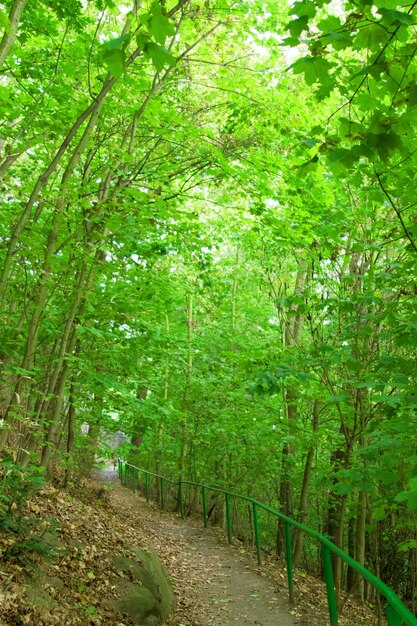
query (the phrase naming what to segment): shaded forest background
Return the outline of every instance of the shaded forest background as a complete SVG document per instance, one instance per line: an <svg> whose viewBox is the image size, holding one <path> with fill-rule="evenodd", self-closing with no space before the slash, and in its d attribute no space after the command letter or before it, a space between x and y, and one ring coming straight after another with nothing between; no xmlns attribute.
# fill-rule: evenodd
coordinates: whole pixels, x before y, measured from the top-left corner
<svg viewBox="0 0 417 626"><path fill-rule="evenodd" d="M416 136L413 125L417 109L415 7L388 0L336 3L302 0L291 6L253 0L244 2L181 0L177 3L55 0L17 0L0 4L0 41L1 301L0 446L5 487L0 512L8 513L16 470L29 482L40 473L58 474L65 483L91 471L97 454L106 456L105 436L120 430L131 438L121 452L137 464L168 476L214 483L257 498L325 533L414 605L417 569L416 258ZM320 567L314 547L295 539L295 560L314 571ZM336 585L373 599L362 583L337 565ZM271 528L263 539L272 548L283 541Z"/></svg>

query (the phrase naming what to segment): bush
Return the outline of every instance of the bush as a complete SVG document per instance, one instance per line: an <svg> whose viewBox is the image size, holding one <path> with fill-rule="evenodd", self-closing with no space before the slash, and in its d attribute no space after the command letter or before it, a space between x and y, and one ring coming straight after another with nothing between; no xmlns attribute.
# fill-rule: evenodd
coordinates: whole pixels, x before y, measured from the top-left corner
<svg viewBox="0 0 417 626"><path fill-rule="evenodd" d="M1 479L0 496L0 525L3 525L5 521L9 516L14 517L20 513L22 507L33 493L40 489L45 482L44 473L44 468L31 465L25 468L16 466L11 459L6 459L0 462L0 475Z"/></svg>
<svg viewBox="0 0 417 626"><path fill-rule="evenodd" d="M33 534L33 526L38 524L38 520L34 522L24 517L22 510L27 501L35 492L41 488L45 481L43 474L45 469L32 465L24 468L15 465L12 460L6 459L0 462L0 531L12 534L14 538L13 546L3 554L5 558L29 551L44 552L45 547L39 533Z"/></svg>

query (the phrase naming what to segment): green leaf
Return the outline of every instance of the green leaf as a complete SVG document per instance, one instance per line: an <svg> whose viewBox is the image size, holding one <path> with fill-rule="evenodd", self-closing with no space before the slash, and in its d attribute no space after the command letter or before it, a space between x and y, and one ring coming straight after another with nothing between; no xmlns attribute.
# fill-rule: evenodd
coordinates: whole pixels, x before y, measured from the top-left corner
<svg viewBox="0 0 417 626"><path fill-rule="evenodd" d="M310 148L315 147L318 143L319 145L320 141L316 139L312 138L307 138L303 140L303 144L308 147Z"/></svg>
<svg viewBox="0 0 417 626"><path fill-rule="evenodd" d="M409 482L407 490L399 493L395 499L399 502L405 502L409 508L409 509L413 510L417 510L417 477L412 477Z"/></svg>
<svg viewBox="0 0 417 626"><path fill-rule="evenodd" d="M118 78L124 73L125 69L125 52L122 50L115 49L105 51L103 55L103 59L106 66L109 71L114 77Z"/></svg>
<svg viewBox="0 0 417 626"><path fill-rule="evenodd" d="M290 14L299 16L300 17L304 16L310 18L314 17L317 11L315 3L310 0L302 0L294 3L294 4L290 11Z"/></svg>
<svg viewBox="0 0 417 626"><path fill-rule="evenodd" d="M341 393L328 396L325 399L326 402L333 403L339 403L344 402L349 399L349 394L342 392Z"/></svg>
<svg viewBox="0 0 417 626"><path fill-rule="evenodd" d="M116 38L115 38L103 43L102 46L103 50L108 51L121 50L125 50L131 39L131 34L129 33Z"/></svg>
<svg viewBox="0 0 417 626"><path fill-rule="evenodd" d="M148 27L150 32L153 36L155 40L159 43L163 45L167 37L174 35L175 31L173 26L169 19L162 13L161 7L158 1L154 1L151 6L151 16Z"/></svg>
<svg viewBox="0 0 417 626"><path fill-rule="evenodd" d="M334 49L338 51L352 45L352 39L348 33L344 32L337 32L331 31L325 34L324 38L325 44L330 43Z"/></svg>
<svg viewBox="0 0 417 626"><path fill-rule="evenodd" d="M355 160L352 154L351 150L344 148L337 148L337 149L329 151L328 158L329 162L341 162L347 166L352 164Z"/></svg>
<svg viewBox="0 0 417 626"><path fill-rule="evenodd" d="M355 489L354 485L350 484L348 481L344 480L344 481L336 483L334 486L334 492L337 493L341 495L348 495L354 492Z"/></svg>
<svg viewBox="0 0 417 626"><path fill-rule="evenodd" d="M371 50L378 50L378 45L384 42L387 35L386 30L382 28L380 24L376 23L376 24L368 26L365 28L360 29L355 39L355 49L365 48Z"/></svg>
<svg viewBox="0 0 417 626"><path fill-rule="evenodd" d="M402 398L399 396L390 395L384 394L379 395L374 397L374 401L377 403L385 403L390 406L394 408L398 407L402 402Z"/></svg>
<svg viewBox="0 0 417 626"><path fill-rule="evenodd" d="M294 74L304 73L305 80L308 85L313 85L316 81L324 85L331 82L329 71L332 66L334 65L321 56L306 56L298 60L290 66Z"/></svg>
<svg viewBox="0 0 417 626"><path fill-rule="evenodd" d="M144 49L145 56L150 58L156 70L158 71L162 70L164 66L175 66L176 61L172 54L164 47L153 42L149 42Z"/></svg>
<svg viewBox="0 0 417 626"><path fill-rule="evenodd" d="M118 78L125 72L126 66L125 67L126 60L125 51L131 40L131 34L127 33L119 37L110 40L102 44L102 50L103 60L108 70L114 77Z"/></svg>
<svg viewBox="0 0 417 626"><path fill-rule="evenodd" d="M397 134L392 131L380 133L376 135L376 149L382 161L386 161L389 157L392 151L396 149L402 150L403 146L401 139Z"/></svg>
<svg viewBox="0 0 417 626"><path fill-rule="evenodd" d="M400 552L405 552L409 550L413 550L417 549L417 540L415 539L410 539L400 543L398 547Z"/></svg>
<svg viewBox="0 0 417 626"><path fill-rule="evenodd" d="M335 16L329 16L319 22L317 26L323 33L327 33L330 31L335 31L341 27L341 22L339 18Z"/></svg>
<svg viewBox="0 0 417 626"><path fill-rule="evenodd" d="M316 170L318 162L319 162L319 156L316 154L310 159L299 166L299 171L300 175L304 177L305 176L309 173Z"/></svg>
<svg viewBox="0 0 417 626"><path fill-rule="evenodd" d="M6 102L5 101L9 100L11 93L11 91L9 87L6 87L2 85L0 85L0 101Z"/></svg>
<svg viewBox="0 0 417 626"><path fill-rule="evenodd" d="M1 9L0 10L0 27L4 28L6 34L12 34L12 32L13 32L11 28L9 19L6 13Z"/></svg>
<svg viewBox="0 0 417 626"><path fill-rule="evenodd" d="M288 23L285 28L290 31L291 37L298 38L304 30L306 30L308 26L308 16L302 16Z"/></svg>
<svg viewBox="0 0 417 626"><path fill-rule="evenodd" d="M148 34L141 32L140 32L135 36L137 47L141 50L145 50L146 46L150 43L150 38Z"/></svg>
<svg viewBox="0 0 417 626"><path fill-rule="evenodd" d="M389 10L381 7L378 11L382 15L381 24L392 25L396 27L403 26L409 26L415 23L415 22L412 16L406 13L395 10Z"/></svg>
<svg viewBox="0 0 417 626"><path fill-rule="evenodd" d="M379 507L374 509L372 513L372 520L377 521L381 521L385 519L386 515L385 507L382 505Z"/></svg>

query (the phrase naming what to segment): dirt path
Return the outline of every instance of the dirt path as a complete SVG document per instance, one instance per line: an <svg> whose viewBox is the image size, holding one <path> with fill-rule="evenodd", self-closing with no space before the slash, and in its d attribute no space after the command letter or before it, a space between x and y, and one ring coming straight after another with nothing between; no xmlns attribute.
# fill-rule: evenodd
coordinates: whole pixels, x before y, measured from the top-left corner
<svg viewBox="0 0 417 626"><path fill-rule="evenodd" d="M137 527L142 543L147 542L155 548L164 562L172 579L177 602L174 624L182 626L295 626L298 622L291 614L284 594L276 590L265 574L257 571L256 563L251 556L241 553L238 547L229 546L221 531L214 528L206 529L193 520L183 520L174 514L160 511L142 497L119 484L114 471L101 473L100 480L112 484L111 506L130 527Z"/></svg>

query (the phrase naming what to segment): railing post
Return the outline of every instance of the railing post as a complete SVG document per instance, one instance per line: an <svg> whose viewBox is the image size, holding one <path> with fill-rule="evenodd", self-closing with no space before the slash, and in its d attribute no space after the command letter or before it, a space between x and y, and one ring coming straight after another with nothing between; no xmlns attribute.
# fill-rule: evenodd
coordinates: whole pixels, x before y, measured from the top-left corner
<svg viewBox="0 0 417 626"><path fill-rule="evenodd" d="M294 587L292 541L292 525L318 540L322 548L322 556L330 622L330 626L339 626L337 600L333 574L332 553L353 568L379 592L386 601L385 611L387 626L417 626L417 619L400 600L397 595L378 578L334 544L329 541L322 535L284 516L278 511L251 498L213 488L216 492L225 494L226 523L228 540L232 544L233 532L233 522L232 497L237 497L252 504L254 538L259 566L262 562L262 550L261 546L258 514L260 508L284 520L284 534L289 596L290 603L294 603ZM207 489L212 489L208 486L194 482L182 481L176 482L132 465L118 457L118 477L123 486L132 488L134 492L138 489L141 471L145 473L145 483L146 499L150 500L150 479L152 475L160 479L159 488L160 504L164 511L164 481L173 486L178 485L178 496L177 509L183 519L185 515L185 509L187 494L182 486L189 484L201 489L203 516L204 525L208 526L207 495Z"/></svg>
<svg viewBox="0 0 417 626"><path fill-rule="evenodd" d="M338 626L338 614L337 605L334 582L332 562L330 549L326 545L322 544L322 555L324 570L324 575L327 593L329 616L331 626Z"/></svg>
<svg viewBox="0 0 417 626"><path fill-rule="evenodd" d="M400 617L389 603L387 603L386 608L386 615L388 626L402 626L403 622L402 618Z"/></svg>
<svg viewBox="0 0 417 626"><path fill-rule="evenodd" d="M294 589L293 566L292 551L291 530L289 522L285 520L284 523L285 547L285 550L287 569L288 588L289 594L289 600L290 604L294 604Z"/></svg>
<svg viewBox="0 0 417 626"><path fill-rule="evenodd" d="M232 523L230 505L230 498L228 493L225 493L226 518L227 532L229 545L230 544L232 543Z"/></svg>
<svg viewBox="0 0 417 626"><path fill-rule="evenodd" d="M205 487L206 486L202 485L202 500L203 518L204 526L207 527L207 507L206 494Z"/></svg>
<svg viewBox="0 0 417 626"><path fill-rule="evenodd" d="M254 532L254 536L257 555L258 565L262 565L261 549L260 540L259 526L258 515L257 507L255 502L252 502L253 520Z"/></svg>
<svg viewBox="0 0 417 626"><path fill-rule="evenodd" d="M161 475L160 480L160 504L161 510L164 510L164 490L163 492L164 486L163 482L163 478Z"/></svg>
<svg viewBox="0 0 417 626"><path fill-rule="evenodd" d="M145 492L146 500L149 502L149 481L149 474L145 473Z"/></svg>
<svg viewBox="0 0 417 626"><path fill-rule="evenodd" d="M178 506L181 517L184 518L185 516L184 508L183 495L182 483L183 482L179 481L178 486Z"/></svg>

